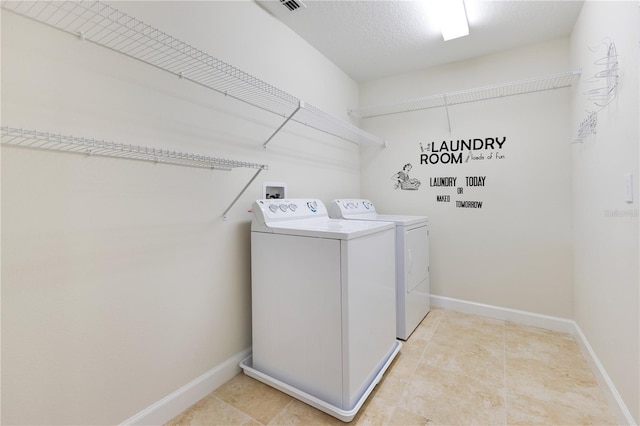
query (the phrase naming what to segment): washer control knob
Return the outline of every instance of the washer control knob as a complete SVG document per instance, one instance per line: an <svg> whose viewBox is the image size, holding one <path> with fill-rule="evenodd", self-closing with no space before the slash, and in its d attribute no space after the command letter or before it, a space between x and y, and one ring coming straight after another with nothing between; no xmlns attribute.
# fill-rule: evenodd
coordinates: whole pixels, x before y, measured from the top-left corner
<svg viewBox="0 0 640 426"><path fill-rule="evenodd" d="M285 204L281 204L279 207L282 212L286 212L288 208L289 207Z"/></svg>
<svg viewBox="0 0 640 426"><path fill-rule="evenodd" d="M269 208L273 213L277 212L278 208L278 206L274 204L271 204L270 203Z"/></svg>
<svg viewBox="0 0 640 426"><path fill-rule="evenodd" d="M289 208L292 212L296 212L294 211L297 209L297 205L295 204L291 204L290 203Z"/></svg>

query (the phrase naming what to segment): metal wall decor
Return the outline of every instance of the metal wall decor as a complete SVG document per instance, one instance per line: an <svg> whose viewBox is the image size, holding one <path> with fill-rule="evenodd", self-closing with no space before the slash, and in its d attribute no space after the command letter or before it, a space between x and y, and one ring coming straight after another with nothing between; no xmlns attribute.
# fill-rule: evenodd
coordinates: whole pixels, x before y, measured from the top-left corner
<svg viewBox="0 0 640 426"><path fill-rule="evenodd" d="M585 97L596 108L585 112L587 117L580 122L578 129L577 136L574 142L581 143L589 136L596 133L597 121L597 114L615 100L617 96L618 83L619 77L619 64L617 50L614 42L609 39L605 39L600 45L594 48L589 47L589 51L596 52L604 48L605 55L594 61L594 65L599 68L599 71L595 72L593 76L583 81L586 84L597 86L584 92Z"/></svg>

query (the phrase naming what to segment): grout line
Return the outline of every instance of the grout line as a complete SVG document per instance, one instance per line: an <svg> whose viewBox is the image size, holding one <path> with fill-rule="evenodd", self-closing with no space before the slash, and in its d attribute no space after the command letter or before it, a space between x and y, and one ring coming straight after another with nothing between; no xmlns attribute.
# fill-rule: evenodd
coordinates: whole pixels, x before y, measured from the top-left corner
<svg viewBox="0 0 640 426"><path fill-rule="evenodd" d="M402 399L407 393L407 389L410 383L413 379L416 371L428 346L431 344L431 341L435 334L443 318L447 311L446 309L442 309L442 314L438 315L439 317L436 322L433 328L433 332L421 354L419 359L403 388L402 393L398 401L395 405L394 410L394 414L399 405L399 404ZM403 407L404 410L409 412L417 416L425 418L425 416L421 414L415 412ZM426 419L433 420L431 416ZM409 339L410 341L411 337L410 335Z"/></svg>
<svg viewBox="0 0 640 426"><path fill-rule="evenodd" d="M256 419L248 413L242 410L223 400L215 395L213 395L213 391L210 395L212 396L223 404L240 413L246 416L263 426L266 426L257 419Z"/></svg>
<svg viewBox="0 0 640 426"><path fill-rule="evenodd" d="M274 419L275 419L282 413L289 408L290 405L293 404L296 399L292 397L291 396L291 400L268 421L265 426L266 426L272 423ZM320 412L322 411L316 409L315 407L310 407L312 408ZM261 424L263 423L258 422L260 421L257 422Z"/></svg>

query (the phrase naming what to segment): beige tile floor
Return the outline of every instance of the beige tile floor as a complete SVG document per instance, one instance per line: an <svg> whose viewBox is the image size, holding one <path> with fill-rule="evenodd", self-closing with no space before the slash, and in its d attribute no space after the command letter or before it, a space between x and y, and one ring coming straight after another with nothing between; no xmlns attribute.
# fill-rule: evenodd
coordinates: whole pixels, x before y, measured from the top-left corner
<svg viewBox="0 0 640 426"><path fill-rule="evenodd" d="M575 340L569 335L503 321L441 309L433 309L403 346L400 353L351 424L358 425L587 425L609 425L616 424L604 397ZM169 425L338 425L342 422L241 373L171 421Z"/></svg>

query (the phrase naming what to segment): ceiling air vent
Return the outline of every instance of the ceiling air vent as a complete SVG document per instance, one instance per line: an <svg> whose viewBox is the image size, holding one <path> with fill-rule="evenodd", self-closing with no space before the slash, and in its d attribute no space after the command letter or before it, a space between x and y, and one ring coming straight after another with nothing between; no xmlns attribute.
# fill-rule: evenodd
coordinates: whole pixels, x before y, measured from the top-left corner
<svg viewBox="0 0 640 426"><path fill-rule="evenodd" d="M301 0L280 0L281 4L282 4L288 9L291 11L294 11L302 7L306 7L307 6L303 4Z"/></svg>

